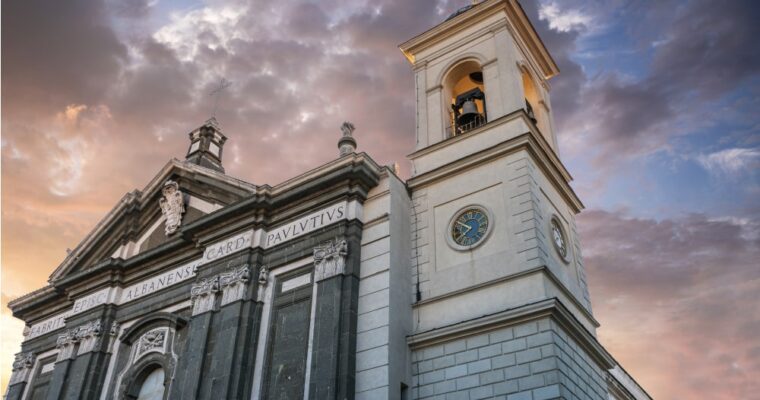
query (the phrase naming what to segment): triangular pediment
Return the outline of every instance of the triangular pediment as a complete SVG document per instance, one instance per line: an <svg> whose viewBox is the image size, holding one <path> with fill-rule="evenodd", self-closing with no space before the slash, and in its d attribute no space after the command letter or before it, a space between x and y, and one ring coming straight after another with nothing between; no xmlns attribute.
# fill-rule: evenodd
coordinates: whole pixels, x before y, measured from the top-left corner
<svg viewBox="0 0 760 400"><path fill-rule="evenodd" d="M135 190L124 195L114 207L63 261L50 276L49 281L54 282L72 273L86 269L108 258L118 258L127 259L171 240L179 231L169 234L165 231L167 217L161 211L160 201L163 196L162 189L167 181L175 181L182 195L184 211L181 215L181 225L185 225L201 217L256 193L256 186L247 182L236 179L214 170L191 163L172 159L164 167L148 184L143 190Z"/></svg>

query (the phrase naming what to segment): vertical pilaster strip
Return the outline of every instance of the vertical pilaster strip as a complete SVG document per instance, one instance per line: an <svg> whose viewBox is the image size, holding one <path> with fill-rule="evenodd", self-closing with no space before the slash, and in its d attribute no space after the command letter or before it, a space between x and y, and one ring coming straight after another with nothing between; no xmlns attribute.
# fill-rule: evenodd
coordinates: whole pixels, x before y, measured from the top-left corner
<svg viewBox="0 0 760 400"><path fill-rule="evenodd" d="M78 341L76 337L77 329L69 330L57 337L56 345L59 351L57 356L56 363L50 383L47 395L47 400L58 400L64 397L64 390L66 385L70 367L76 354L75 350Z"/></svg>
<svg viewBox="0 0 760 400"><path fill-rule="evenodd" d="M21 399L25 388L31 379L31 375L35 357L32 352L16 353L12 368L12 374L9 382L7 395L5 398L9 400L17 400Z"/></svg>
<svg viewBox="0 0 760 400"><path fill-rule="evenodd" d="M219 276L203 279L191 287L191 300L193 304L192 317L188 325L188 336L183 355L178 361L176 376L176 381L183 383L172 387L169 398L175 398L192 400L198 398L198 392L201 385L202 373L211 322L213 316L211 312L215 306L216 296L219 291Z"/></svg>
<svg viewBox="0 0 760 400"><path fill-rule="evenodd" d="M314 323L310 372L309 399L352 399L354 395L355 353L356 341L356 317L358 298L358 255L359 241L353 242L351 258L349 255L349 245L347 239L334 242L329 242L315 248L314 253L315 282L317 289Z"/></svg>
<svg viewBox="0 0 760 400"><path fill-rule="evenodd" d="M249 287L251 270L246 264L219 275L220 288L222 292L219 313L214 316L215 320L219 322L216 329L216 338L213 350L210 373L213 382L203 386L201 397L208 398L242 398L243 393L250 392L250 372L255 354L255 343L251 343L253 321L256 310L256 304L250 300Z"/></svg>

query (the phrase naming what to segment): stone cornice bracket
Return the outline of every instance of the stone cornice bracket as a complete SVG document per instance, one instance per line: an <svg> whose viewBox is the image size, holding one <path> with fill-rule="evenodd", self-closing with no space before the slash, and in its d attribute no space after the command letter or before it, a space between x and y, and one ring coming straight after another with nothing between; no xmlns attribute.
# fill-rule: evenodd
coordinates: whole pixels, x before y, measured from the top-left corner
<svg viewBox="0 0 760 400"><path fill-rule="evenodd" d="M24 353L16 353L12 368L12 374L9 382L9 386L23 382L28 382L31 375L32 366L33 366L35 358L34 353L30 352Z"/></svg>
<svg viewBox="0 0 760 400"><path fill-rule="evenodd" d="M198 284L194 284L191 288L191 300L193 303L193 310L192 315L194 316L209 311L213 310L216 294L219 290L219 276L214 276L216 277L201 280Z"/></svg>
<svg viewBox="0 0 760 400"><path fill-rule="evenodd" d="M250 268L248 264L245 264L239 267L234 268L228 272L219 275L219 284L223 292L222 295L221 306L243 299L247 285L250 278Z"/></svg>
<svg viewBox="0 0 760 400"><path fill-rule="evenodd" d="M101 320L95 320L79 327L76 332L76 338L80 344L78 351L78 356L94 350L96 346L100 343L100 339L102 332L102 324Z"/></svg>
<svg viewBox="0 0 760 400"><path fill-rule="evenodd" d="M58 336L56 342L56 346L59 350L59 352L56 361L57 362L73 359L76 355L74 351L79 340L77 334L79 328L75 328L71 330L68 330L62 334Z"/></svg>
<svg viewBox="0 0 760 400"><path fill-rule="evenodd" d="M346 240L342 240L334 242L330 241L314 248L314 279L315 283L332 277L338 275L345 273L345 267L346 257L348 253L348 245Z"/></svg>

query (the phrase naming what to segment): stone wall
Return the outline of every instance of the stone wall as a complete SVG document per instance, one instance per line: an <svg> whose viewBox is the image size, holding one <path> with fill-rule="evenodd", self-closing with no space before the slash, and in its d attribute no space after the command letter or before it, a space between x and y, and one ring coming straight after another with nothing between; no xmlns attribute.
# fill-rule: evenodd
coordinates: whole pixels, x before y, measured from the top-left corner
<svg viewBox="0 0 760 400"><path fill-rule="evenodd" d="M401 399L402 385L410 384L410 357L406 340L411 328L411 297L408 291L409 274L408 255L410 250L409 199L402 182L392 175L382 180L378 187L371 192L364 209L365 227L362 235L361 266L357 328L356 384L356 399Z"/></svg>
<svg viewBox="0 0 760 400"><path fill-rule="evenodd" d="M455 399L470 400L489 398L512 400L577 399L607 400L607 392L604 373L560 325L550 318L536 320L473 335L413 350L413 382L412 399L451 400Z"/></svg>

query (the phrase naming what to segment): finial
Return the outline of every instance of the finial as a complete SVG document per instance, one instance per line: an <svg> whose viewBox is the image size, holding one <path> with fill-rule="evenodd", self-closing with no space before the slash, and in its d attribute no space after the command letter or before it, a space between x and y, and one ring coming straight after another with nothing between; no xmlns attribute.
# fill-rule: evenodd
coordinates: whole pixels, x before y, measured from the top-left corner
<svg viewBox="0 0 760 400"><path fill-rule="evenodd" d="M350 122L344 122L341 126L341 130L343 135L338 142L339 153L341 157L354 152L356 148L357 144L356 140L353 138L352 134L355 129L354 125Z"/></svg>

